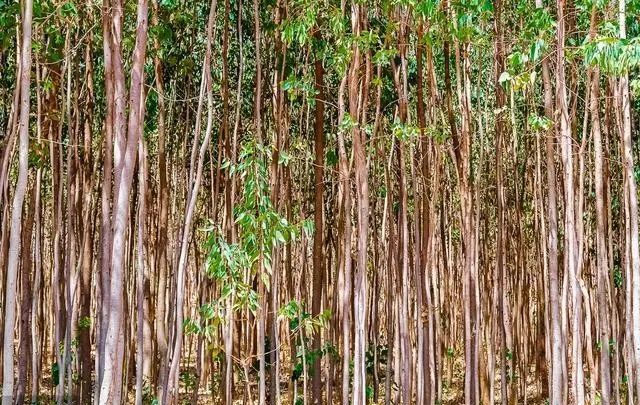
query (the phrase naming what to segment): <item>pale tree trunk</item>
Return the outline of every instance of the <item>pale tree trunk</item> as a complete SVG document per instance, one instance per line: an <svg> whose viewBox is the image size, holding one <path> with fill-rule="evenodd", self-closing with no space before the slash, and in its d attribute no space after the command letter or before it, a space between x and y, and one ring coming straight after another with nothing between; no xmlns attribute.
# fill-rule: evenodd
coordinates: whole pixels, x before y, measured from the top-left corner
<svg viewBox="0 0 640 405"><path fill-rule="evenodd" d="M157 225L156 243L155 247L157 262L156 268L157 272L157 286L155 322L155 347L160 364L156 374L156 385L158 397L162 398L162 391L166 385L164 380L168 366L168 346L166 314L168 266L169 247L168 242L168 223L169 197L171 193L168 187L166 145L166 115L164 82L162 64L160 57L161 46L157 35L154 39L155 54L154 59L155 89L158 96L158 117L157 121L158 135L158 166ZM152 23L154 27L159 25L158 16L159 10L158 1L154 0L152 4Z"/></svg>
<svg viewBox="0 0 640 405"><path fill-rule="evenodd" d="M85 47L85 79L87 86L84 106L82 128L84 136L83 141L82 159L78 163L80 167L82 185L80 197L82 202L80 207L82 215L82 219L79 228L81 235L81 264L79 278L80 289L78 341L80 385L79 400L87 405L91 402L92 392L91 328L90 323L92 309L91 304L93 248L95 224L93 209L94 205L93 190L94 178L93 173L94 169L94 160L92 154L92 138L93 134L92 127L94 116L94 96L92 50L93 35L89 35Z"/></svg>
<svg viewBox="0 0 640 405"><path fill-rule="evenodd" d="M563 338L561 326L561 312L559 299L560 295L558 273L558 216L556 188L555 143L552 134L548 132L545 137L546 175L548 195L547 200L547 211L548 231L547 238L549 283L551 336L551 371L549 379L549 385L551 389L550 405L560 405L563 401L563 373L565 369L565 358L563 352ZM548 58L543 58L542 63L543 84L544 92L544 102L545 118L552 120L554 115L553 94ZM536 0L536 8L543 8L543 0Z"/></svg>
<svg viewBox="0 0 640 405"><path fill-rule="evenodd" d="M584 403L584 383L582 355L582 301L579 278L577 271L577 256L575 214L575 197L572 136L571 131L571 124L567 102L567 91L565 77L565 58L564 54L565 40L565 0L559 0L557 4L558 19L557 34L557 60L556 83L556 96L559 125L558 130L558 136L561 147L564 172L565 210L565 250L566 276L571 289L571 304L573 312L572 325L571 386L571 401L579 405Z"/></svg>
<svg viewBox="0 0 640 405"><path fill-rule="evenodd" d="M430 300L431 311L429 331L431 343L429 352L430 356L430 363L432 371L430 377L430 386L432 393L429 403L432 404L441 401L441 377L442 373L441 346L442 341L440 327L441 311L439 307L441 294L438 288L438 271L443 254L438 248L438 243L443 241L439 240L438 231L438 225L441 220L442 209L437 209L442 200L440 196L441 192L442 165L438 164L436 168L436 176L433 180L432 187L432 200L429 208L430 216L430 234L431 242L429 246L432 252L429 256L432 264L427 277L431 282L433 293L427 289L427 294L432 296ZM432 107L431 113L434 118L438 114L444 113L444 109L436 81L432 47L426 46L426 60L428 80L431 97L440 104L439 108ZM434 162L440 162L442 158L442 149L434 143L433 147L434 153Z"/></svg>
<svg viewBox="0 0 640 405"><path fill-rule="evenodd" d="M599 105L600 89L600 73L598 68L593 68L591 82L590 112L591 116L591 131L593 136L594 150L594 175L596 206L596 235L597 269L597 293L599 332L598 339L601 343L600 354L600 397L603 405L609 405L611 394L610 353L609 343L611 326L609 308L609 276L608 255L606 239L607 235L607 212L605 208L605 196L603 167L604 163L600 122L600 109ZM593 18L591 35L595 34L595 20Z"/></svg>
<svg viewBox="0 0 640 405"><path fill-rule="evenodd" d="M114 160L115 178L115 186L113 198L113 232L111 241L109 290L103 292L109 295L109 303L107 324L102 326L106 331L104 346L104 372L99 391L99 404L121 403L124 344L122 337L124 313L124 283L126 232L129 227L129 212L130 202L129 195L131 190L139 138L144 120L144 112L142 108L142 99L144 80L144 65L146 46L148 9L146 0L138 0L136 37L131 74L129 109L129 123L125 122L126 103L125 98L125 82L122 57L122 15L123 7L120 0L115 0L112 9L113 30L112 38L115 85L114 99L115 105L115 156Z"/></svg>
<svg viewBox="0 0 640 405"><path fill-rule="evenodd" d="M385 379L384 403L387 405L392 401L391 394L391 374L399 369L396 366L394 349L396 344L395 327L395 321L393 317L395 300L394 298L394 286L392 272L394 261L394 250L395 239L394 228L392 220L393 216L392 201L392 193L387 191L384 202L381 234L386 242L382 245L385 253L385 269L386 321L386 325L388 352ZM391 144L384 174L385 180L385 185L388 190L392 190L391 181L391 175L392 161L394 153L395 137L394 137Z"/></svg>
<svg viewBox="0 0 640 405"><path fill-rule="evenodd" d="M338 283L339 303L342 331L342 357L343 361L342 368L342 405L349 404L349 369L350 357L351 305L350 307L352 286L351 277L351 269L352 265L351 248L352 229L351 218L351 203L350 172L343 130L339 130L338 135L338 153L339 159L338 166L339 186L338 190L339 214L338 246L339 268ZM344 93L347 80L345 75L340 84L338 98L338 124L342 123L344 119Z"/></svg>
<svg viewBox="0 0 640 405"><path fill-rule="evenodd" d="M366 404L366 374L365 365L366 337L365 333L366 323L367 277L367 246L369 214L368 182L366 148L366 134L359 126L365 123L360 121L362 112L366 109L367 97L362 94L368 83L362 83L360 78L361 52L359 46L355 44L350 69L348 74L349 92L349 112L353 121L360 123L351 130L353 144L355 182L357 201L357 223L358 235L357 240L356 269L354 280L354 287L353 306L355 335L354 344L354 350L353 393L352 404ZM363 5L352 3L351 8L351 18L352 30L355 35L359 35L361 28L361 16Z"/></svg>
<svg viewBox="0 0 640 405"><path fill-rule="evenodd" d="M497 215L496 262L496 270L494 290L494 309L497 316L498 334L498 356L500 360L502 404L507 404L511 398L508 379L512 378L507 376L507 367L513 373L513 362L508 358L507 353L514 350L511 343L511 339L507 339L509 311L507 299L508 278L504 269L506 249L505 231L507 226L505 219L505 191L503 165L504 135L506 131L504 113L499 113L495 120L495 137L496 141L495 156ZM494 6L495 10L495 53L496 69L495 73L496 107L499 111L506 108L506 97L504 88L499 79L505 69L504 52L504 40L502 32L502 23L501 19L502 1L496 1ZM491 356L496 355L492 351Z"/></svg>
<svg viewBox="0 0 640 405"><path fill-rule="evenodd" d="M232 149L229 128L229 110L228 57L229 35L229 20L230 4L229 0L224 0L224 19L221 55L222 61L222 102L223 106L221 136L220 146L224 142L224 154L235 163L235 154ZM223 333L225 352L225 361L224 365L225 381L224 387L225 399L225 404L231 404L233 400L233 382L234 376L233 372L234 362L233 355L239 351L234 341L236 323L241 323L236 321L233 306L234 294L226 301L226 326ZM225 191L223 228L227 239L235 242L236 233L233 220L233 213L235 182L233 176L225 175ZM250 392L248 383L246 389Z"/></svg>
<svg viewBox="0 0 640 405"><path fill-rule="evenodd" d="M40 301L42 281L42 254L41 250L42 242L41 188L42 178L42 168L38 167L35 180L35 206L34 210L35 222L34 254L35 266L35 272L33 282L33 297L31 301L31 337L32 341L31 376L31 398L35 399L39 391L40 374L42 361L40 346L41 348L41 337L45 335L40 328L38 323L40 311ZM40 145L42 139L42 109L40 85L40 71L38 63L36 63L36 91L37 113L37 140Z"/></svg>
<svg viewBox="0 0 640 405"><path fill-rule="evenodd" d="M73 158L76 141L77 129L74 124L71 103L72 94L71 79L73 64L70 55L70 48L71 44L70 31L67 31L65 43L65 66L64 71L66 78L64 97L65 101L62 113L66 118L67 126L66 131L71 146L66 149L66 175L62 178L66 180L66 230L64 254L64 271L63 275L64 285L63 295L65 312L64 316L65 320L62 351L60 367L61 373L57 402L61 403L64 399L65 393L69 398L73 398L72 385L71 343L75 313L74 308L75 301L72 296L76 285L75 271L77 258L76 245L76 175L77 169ZM65 183L63 180L61 186Z"/></svg>
<svg viewBox="0 0 640 405"><path fill-rule="evenodd" d="M115 105L114 96L114 74L112 62L110 7L109 0L103 0L102 18L103 32L104 74L105 98L105 108L103 152L103 173L101 195L100 253L100 263L98 301L98 309L99 315L97 331L96 370L96 385L100 386L103 381L105 362L105 350L106 332L108 324L108 309L110 305L109 296L111 266L111 213L113 154L113 142ZM100 399L100 393L97 389L94 398L94 403L98 404Z"/></svg>
<svg viewBox="0 0 640 405"><path fill-rule="evenodd" d="M266 322L267 314L265 309L268 308L266 295L267 289L262 279L265 269L264 270L262 252L265 248L261 246L258 280L258 292L261 302L257 312L257 354L259 365L258 380L258 405L266 405L266 363L265 348ZM255 137L261 145L264 141L262 137L261 106L262 102L262 69L261 54L260 9L259 4L259 0L253 0L255 53L255 70L254 117L255 133ZM306 405L307 392L306 387L306 372L302 372L305 379L304 400ZM276 145L274 153L277 153L279 145Z"/></svg>
<svg viewBox="0 0 640 405"><path fill-rule="evenodd" d="M429 266L425 266L426 259L430 253L428 236L429 232L427 200L420 195L428 190L419 186L416 170L416 160L412 152L411 163L412 185L416 208L420 207L420 211L416 210L416 218L414 222L414 244L413 248L414 264L414 275L416 283L416 326L417 330L416 359L416 399L418 403L429 403L426 399L431 393L427 378L433 370L429 362L430 353L427 349L430 345L429 335L425 327L425 321L430 325L429 315L430 311L430 301L424 297L429 295L430 288L428 278L424 277L423 268L428 272ZM423 54L423 47L420 43L416 48L416 73L417 77L416 96L416 104L417 120L421 139L418 147L418 155L422 160L422 177L426 179L426 174L429 169L429 143L425 141L425 130L426 126L423 83L424 79L422 58ZM419 42L424 41L423 23L419 22L416 34Z"/></svg>
<svg viewBox="0 0 640 405"><path fill-rule="evenodd" d="M64 281L61 276L61 270L63 262L62 255L61 241L63 230L63 212L62 214L63 201L62 160L62 155L60 145L60 141L62 133L62 124L57 116L51 125L49 136L52 190L54 196L54 200L52 209L53 213L54 232L53 241L53 271L50 281L54 312L54 327L53 340L51 343L51 353L54 353L56 364L59 368L62 363L62 354L59 343L63 340L63 331L65 320L62 305L62 291L64 287ZM58 108L56 89L48 94L51 102L50 108L54 109ZM61 402L63 397L62 388L62 384L58 384L55 390L56 402ZM62 78L62 72L56 68L56 73Z"/></svg>
<svg viewBox="0 0 640 405"><path fill-rule="evenodd" d="M474 203L473 183L471 176L471 149L472 145L470 93L470 47L469 43L462 43L460 47L457 69L461 74L459 85L460 89L461 125L459 137L454 142L454 155L455 153L460 197L460 208L461 224L464 252L463 284L465 349L465 404L474 405L479 403L479 381L478 377L480 340L479 327L480 298L479 296L477 268L475 264L477 256L474 226Z"/></svg>
<svg viewBox="0 0 640 405"><path fill-rule="evenodd" d="M290 209L286 202L291 200L290 170L287 165L279 165L281 149L289 150L289 116L287 108L285 90L278 84L283 76L286 65L287 52L282 40L276 40L274 47L277 56L273 62L273 84L277 89L273 95L273 123L275 127L275 144L271 154L270 183L270 197L276 210L280 211L284 208L286 218L291 221ZM286 275L291 276L290 268L291 262L289 245L282 248L276 247L272 248L272 276L270 282L272 287L268 292L270 300L270 313L267 319L268 338L272 349L265 354L270 364L270 369L267 377L270 381L270 387L268 393L268 404L281 404L281 370L282 358L280 328L280 319L278 315L281 299L281 291L285 293L284 300L288 300L287 289L281 289L282 279L286 280ZM258 55L256 65L261 64L261 75L256 80L261 95L263 90L262 55ZM254 20L255 30L262 42L262 34L255 16L259 15L255 8L259 5L254 2ZM238 81L238 91L236 119L239 123L239 108L241 104L241 81ZM315 370L313 383L322 376L320 365ZM237 152L237 125L234 134L234 156ZM313 258L313 272L316 273L315 256L315 237L314 235ZM258 131L261 135L264 125L261 117ZM315 298L309 298L312 306L311 310L314 314ZM316 336L310 336L312 346L317 341ZM274 20L279 23L280 17L278 12ZM242 27L238 21L238 31L240 36ZM317 278L314 273L312 284L317 282ZM313 387L312 383L312 400L314 400ZM242 67L242 52L240 63ZM239 44L243 43L239 37Z"/></svg>
<svg viewBox="0 0 640 405"><path fill-rule="evenodd" d="M3 366L2 405L9 405L13 403L14 387L14 335L16 310L17 277L18 273L21 239L22 213L28 180L29 128L30 98L31 52L31 43L33 4L33 0L25 0L23 4L22 33L22 44L19 79L20 83L19 156L19 170L12 204L11 225L5 285L3 349Z"/></svg>
<svg viewBox="0 0 640 405"><path fill-rule="evenodd" d="M398 320L399 324L399 340L400 350L399 357L401 374L400 379L400 401L404 404L410 403L412 396L412 387L413 361L411 339L410 335L409 292L410 277L409 272L409 246L410 242L408 224L408 207L407 184L405 177L406 166L405 161L407 139L400 139L398 146L398 183L400 198L399 204L398 231L399 241L398 250L400 283L399 312ZM394 66L394 80L398 97L398 114L401 125L406 125L409 121L409 104L407 46L409 39L409 28L408 23L409 11L403 7L398 6L395 11L398 24L398 51L400 64Z"/></svg>
<svg viewBox="0 0 640 405"><path fill-rule="evenodd" d="M623 161L625 184L627 191L628 204L629 236L627 240L630 255L631 277L632 302L631 307L632 328L631 332L633 344L633 358L628 360L634 365L635 370L633 378L628 384L635 386L636 393L640 394L640 254L638 220L638 208L636 180L634 176L634 165L631 126L631 101L629 93L629 83L628 72L625 71L619 78L618 87L618 100L622 122L619 125L623 151ZM626 1L619 0L618 15L619 19L620 39L626 39Z"/></svg>
<svg viewBox="0 0 640 405"><path fill-rule="evenodd" d="M136 370L135 401L136 405L142 405L143 397L143 386L145 375L145 370L148 369L150 342L145 335L145 330L147 319L147 310L145 296L145 288L146 280L144 244L145 246L145 221L146 209L145 205L147 170L147 152L142 132L139 138L138 155L139 177L138 182L139 188L138 193L137 246L136 287L136 313L137 317L136 352ZM140 102L144 103L144 96Z"/></svg>

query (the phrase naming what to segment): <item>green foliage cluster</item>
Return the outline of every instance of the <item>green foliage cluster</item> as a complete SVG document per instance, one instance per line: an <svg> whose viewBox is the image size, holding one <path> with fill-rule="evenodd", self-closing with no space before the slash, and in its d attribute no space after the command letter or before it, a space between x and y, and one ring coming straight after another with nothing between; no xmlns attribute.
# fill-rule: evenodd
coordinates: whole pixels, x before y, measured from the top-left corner
<svg viewBox="0 0 640 405"><path fill-rule="evenodd" d="M268 291L272 274L272 253L275 248L295 240L300 232L313 233L312 222L305 221L298 225L290 224L285 217L278 213L271 200L271 186L269 180L269 163L272 151L256 141L247 141L242 146L237 163L225 162L222 167L241 184L239 200L234 209L234 220L238 228L237 240L230 242L222 230L211 225L203 230L209 235L205 245L207 253L205 268L206 275L217 281L220 286L220 294L216 299L201 306L199 313L201 320L187 319L184 324L185 334L202 334L210 341L215 338L215 332L220 324L224 322L228 308L234 311L248 310L255 314L259 307L260 297L254 287L254 279L263 284ZM290 302L283 310L283 316L294 316L294 308ZM288 164L290 157L286 152L280 152L279 164ZM320 321L316 319L305 324L305 328L317 326Z"/></svg>
<svg viewBox="0 0 640 405"><path fill-rule="evenodd" d="M302 377L306 367L308 376L313 375L314 371L312 366L316 360L324 356L338 357L337 351L334 345L330 343L325 343L320 349L314 350L309 348L309 342L313 335L326 326L331 317L331 313L328 309L315 317L305 310L305 303L292 300L280 308L279 315L289 321L289 329L296 342L296 348L295 361L292 367L291 380L296 381Z"/></svg>

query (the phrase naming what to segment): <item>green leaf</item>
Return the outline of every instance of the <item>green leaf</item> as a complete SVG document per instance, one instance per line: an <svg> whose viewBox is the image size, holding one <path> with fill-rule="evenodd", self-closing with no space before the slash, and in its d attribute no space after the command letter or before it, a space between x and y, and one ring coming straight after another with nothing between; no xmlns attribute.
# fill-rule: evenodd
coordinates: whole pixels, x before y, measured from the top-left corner
<svg viewBox="0 0 640 405"><path fill-rule="evenodd" d="M500 84L504 84L504 83L509 81L512 80L512 77L509 72L505 71L506 72L502 72L498 80Z"/></svg>
<svg viewBox="0 0 640 405"><path fill-rule="evenodd" d="M531 61L537 61L540 57L544 48L545 44L544 40L539 38L531 45L530 52L530 56L529 56Z"/></svg>
<svg viewBox="0 0 640 405"><path fill-rule="evenodd" d="M281 151L279 155L278 162L278 164L283 164L284 166L288 166L288 164L291 158L289 154L288 155L285 151Z"/></svg>
<svg viewBox="0 0 640 405"><path fill-rule="evenodd" d="M78 12L76 6L71 2L67 2L61 7L60 11L61 15L66 17L70 16L74 16L78 14Z"/></svg>
<svg viewBox="0 0 640 405"><path fill-rule="evenodd" d="M175 8L175 7L177 4L177 0L160 0L159 2L160 6L170 9Z"/></svg>

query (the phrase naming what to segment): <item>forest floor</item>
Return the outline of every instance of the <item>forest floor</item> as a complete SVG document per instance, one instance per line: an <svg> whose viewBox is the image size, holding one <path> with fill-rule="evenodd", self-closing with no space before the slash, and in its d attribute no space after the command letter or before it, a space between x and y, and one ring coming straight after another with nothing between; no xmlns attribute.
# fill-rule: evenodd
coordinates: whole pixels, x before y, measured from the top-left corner
<svg viewBox="0 0 640 405"><path fill-rule="evenodd" d="M443 376L442 387L442 405L457 405L464 404L464 363L462 358L457 358L453 365L453 372L449 375ZM518 404L542 405L546 403L545 398L540 397L540 388L538 382L533 379L533 373L527 377L527 396L526 403L523 397L519 398ZM41 386L41 394L37 401L30 403L45 404L55 404L55 392L50 375L44 374ZM180 387L180 405L192 404L192 392L188 378L181 378ZM209 387L201 389L198 396L198 405L221 405L217 395L213 396ZM246 385L237 382L236 386L238 390L235 394L234 405L252 405L258 401L255 397L250 400L244 400ZM288 405L291 401L292 395L288 390L293 386L287 382L282 383L282 403ZM501 379L498 372L495 383L495 404L501 404L501 394L500 389ZM135 392L132 386L127 395L127 403L133 404L135 400ZM377 405L384 403L384 385L382 385L378 403L372 402L371 405ZM195 375L195 369L190 367L182 371L183 376ZM251 383L251 392L257 392L257 383ZM153 399L145 400L145 404L154 404ZM302 390L301 381L297 390L299 394ZM334 400L334 404L339 403Z"/></svg>
<svg viewBox="0 0 640 405"><path fill-rule="evenodd" d="M442 405L459 405L464 404L464 360L461 356L454 360L452 376L443 376ZM519 397L517 404L538 405L542 405L547 403L545 398L540 395L540 383L534 379L535 375L531 373L527 375L526 390L526 401L524 396ZM499 372L499 365L496 363L496 378L494 382L495 393L494 404L502 404L501 385L501 376Z"/></svg>

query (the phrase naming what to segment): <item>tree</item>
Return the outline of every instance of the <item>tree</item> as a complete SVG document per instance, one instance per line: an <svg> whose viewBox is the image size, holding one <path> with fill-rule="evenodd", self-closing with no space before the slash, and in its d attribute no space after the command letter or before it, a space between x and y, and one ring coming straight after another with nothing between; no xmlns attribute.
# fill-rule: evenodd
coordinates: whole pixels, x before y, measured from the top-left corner
<svg viewBox="0 0 640 405"><path fill-rule="evenodd" d="M20 65L19 71L20 103L19 134L19 171L12 202L11 227L9 239L9 252L6 271L6 285L4 305L3 370L2 404L7 405L13 403L14 397L14 331L16 320L17 283L21 245L22 216L24 201L28 183L29 160L29 135L30 93L32 52L31 48L33 5L32 0L26 0L24 4L22 23L22 41ZM29 277L26 271L23 277Z"/></svg>

